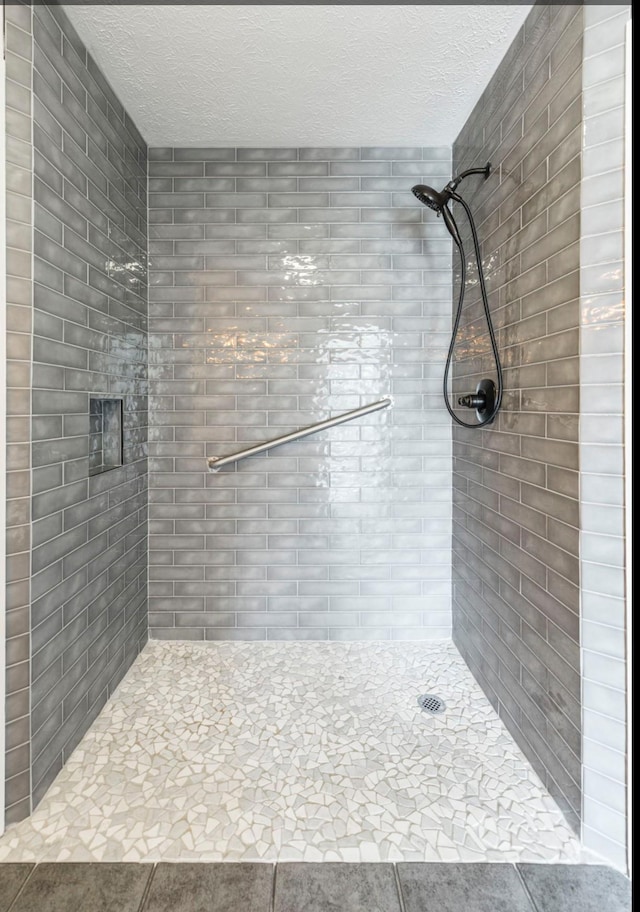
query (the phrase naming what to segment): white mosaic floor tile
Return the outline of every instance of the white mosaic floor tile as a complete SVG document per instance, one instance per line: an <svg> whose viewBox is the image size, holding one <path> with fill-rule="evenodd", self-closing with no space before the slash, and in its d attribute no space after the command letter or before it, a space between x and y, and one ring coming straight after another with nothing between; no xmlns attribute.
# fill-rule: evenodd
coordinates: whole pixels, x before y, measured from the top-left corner
<svg viewBox="0 0 640 912"><path fill-rule="evenodd" d="M526 861L573 862L581 860L580 845L538 778L491 707L452 643L189 643L152 641L147 645L30 819L9 827L0 841L0 861ZM416 700L424 692L440 694L448 708L442 716L421 713Z"/></svg>

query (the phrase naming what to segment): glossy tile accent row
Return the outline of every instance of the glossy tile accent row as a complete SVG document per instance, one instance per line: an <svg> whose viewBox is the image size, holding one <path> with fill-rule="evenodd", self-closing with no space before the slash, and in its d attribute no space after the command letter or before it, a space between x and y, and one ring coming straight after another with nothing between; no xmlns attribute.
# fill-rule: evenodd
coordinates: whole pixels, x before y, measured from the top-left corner
<svg viewBox="0 0 640 912"><path fill-rule="evenodd" d="M450 427L438 395L451 309L451 244L441 225L426 217L409 190L415 181L444 182L451 172L447 149L166 149L149 150L150 224L150 624L154 636L184 639L409 639L448 636L450 629ZM208 475L206 457L227 454L391 395L392 408Z"/></svg>
<svg viewBox="0 0 640 912"><path fill-rule="evenodd" d="M491 307L505 372L504 406L495 424L480 432L454 428L454 520L453 524L454 640L496 708L574 827L579 828L581 813L581 687L579 635L579 457L578 420L580 411L579 346L582 39L582 6L535 6L454 144L454 171L492 161L493 173L487 181L473 184L471 178L461 187L477 219ZM495 375L477 289L477 276L472 268L454 372L454 390L473 390L481 377Z"/></svg>

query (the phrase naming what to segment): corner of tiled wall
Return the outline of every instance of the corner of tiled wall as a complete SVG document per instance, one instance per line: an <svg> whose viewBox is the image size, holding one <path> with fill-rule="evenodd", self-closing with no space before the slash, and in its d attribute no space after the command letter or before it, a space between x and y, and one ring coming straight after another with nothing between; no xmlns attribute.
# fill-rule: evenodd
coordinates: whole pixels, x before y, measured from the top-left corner
<svg viewBox="0 0 640 912"><path fill-rule="evenodd" d="M626 740L627 736L626 643L624 440L624 357L625 301L624 271L625 33L631 10L628 5L588 5L584 6L583 113L583 177L581 195L581 313L580 326L581 360L580 380L582 404L580 426L581 468L581 632L583 687L583 843L624 871L627 863L627 821Z"/></svg>
<svg viewBox="0 0 640 912"><path fill-rule="evenodd" d="M7 360L7 566L6 769L6 823L21 819L30 812L30 558L31 536L30 522L31 358L33 309L32 262L32 7L16 3L5 5L6 103Z"/></svg>

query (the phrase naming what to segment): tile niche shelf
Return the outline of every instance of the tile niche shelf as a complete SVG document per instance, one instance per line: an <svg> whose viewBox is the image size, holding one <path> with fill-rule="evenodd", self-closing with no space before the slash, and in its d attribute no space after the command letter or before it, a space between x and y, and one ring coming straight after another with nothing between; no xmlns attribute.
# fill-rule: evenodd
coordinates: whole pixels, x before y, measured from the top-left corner
<svg viewBox="0 0 640 912"><path fill-rule="evenodd" d="M90 399L89 463L89 475L96 475L123 465L123 399L92 397Z"/></svg>

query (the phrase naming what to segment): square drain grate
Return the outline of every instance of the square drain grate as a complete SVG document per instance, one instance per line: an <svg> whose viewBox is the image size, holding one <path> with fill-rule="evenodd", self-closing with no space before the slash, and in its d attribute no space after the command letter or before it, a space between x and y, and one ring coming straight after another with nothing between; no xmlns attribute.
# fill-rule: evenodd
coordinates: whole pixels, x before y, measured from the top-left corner
<svg viewBox="0 0 640 912"><path fill-rule="evenodd" d="M445 712L446 706L443 700L438 696L430 694L423 694L417 698L418 704L422 710L431 714L441 714Z"/></svg>

